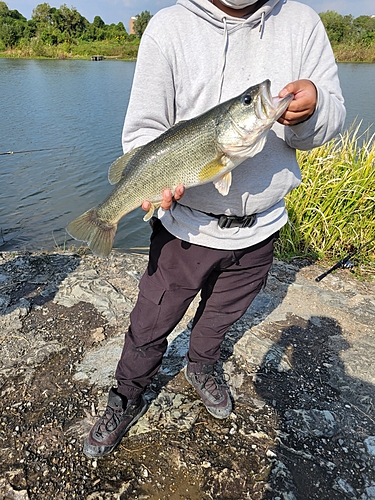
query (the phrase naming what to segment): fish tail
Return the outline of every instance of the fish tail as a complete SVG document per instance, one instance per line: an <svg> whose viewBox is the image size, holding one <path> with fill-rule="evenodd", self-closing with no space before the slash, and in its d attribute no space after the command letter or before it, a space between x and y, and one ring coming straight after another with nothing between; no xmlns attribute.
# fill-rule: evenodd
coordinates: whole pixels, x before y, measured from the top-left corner
<svg viewBox="0 0 375 500"><path fill-rule="evenodd" d="M66 228L67 231L74 239L87 242L88 245L94 254L103 257L108 256L111 251L118 224L109 224L98 217L96 208L93 208L80 216L68 224Z"/></svg>

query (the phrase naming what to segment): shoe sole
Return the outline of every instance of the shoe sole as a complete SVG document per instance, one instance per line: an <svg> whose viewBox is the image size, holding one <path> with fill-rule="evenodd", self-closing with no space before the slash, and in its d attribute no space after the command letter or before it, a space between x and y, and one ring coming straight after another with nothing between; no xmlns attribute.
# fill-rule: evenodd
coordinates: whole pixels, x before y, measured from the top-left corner
<svg viewBox="0 0 375 500"><path fill-rule="evenodd" d="M119 437L118 441L113 445L109 447L102 453L95 454L90 452L87 448L88 444L87 443L87 437L84 442L83 451L84 455L88 458L102 458L108 455L118 446L125 435L128 431L146 412L148 408L148 404L145 398L142 395L142 399L144 404L139 414L134 417L133 419L124 430L123 432Z"/></svg>

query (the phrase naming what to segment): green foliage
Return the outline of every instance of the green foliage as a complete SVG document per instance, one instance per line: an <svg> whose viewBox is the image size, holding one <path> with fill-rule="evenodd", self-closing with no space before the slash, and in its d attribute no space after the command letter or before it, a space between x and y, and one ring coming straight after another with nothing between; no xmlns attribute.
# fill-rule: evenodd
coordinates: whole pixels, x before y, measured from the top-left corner
<svg viewBox="0 0 375 500"><path fill-rule="evenodd" d="M4 2L0 2L0 42L6 47L14 47L17 43L24 35L24 31L27 25L27 21L25 17L16 10L9 10L7 4Z"/></svg>
<svg viewBox="0 0 375 500"><path fill-rule="evenodd" d="M144 11L140 14L135 16L136 18L133 25L135 34L138 38L141 38L152 16L149 11Z"/></svg>
<svg viewBox="0 0 375 500"><path fill-rule="evenodd" d="M102 29L105 27L105 23L104 22L101 18L100 16L95 16L95 17L92 24L95 28Z"/></svg>
<svg viewBox="0 0 375 500"><path fill-rule="evenodd" d="M331 43L333 46L344 43L349 44L362 44L367 45L372 44L375 38L375 18L368 16L360 16L355 18L351 15L343 16L333 11L329 11L319 14L324 25Z"/></svg>
<svg viewBox="0 0 375 500"><path fill-rule="evenodd" d="M81 42L114 41L118 44L125 44L132 41L133 37L130 39L122 21L117 24L106 25L100 16L95 16L93 23L91 23L79 13L75 7L69 8L65 3L58 8L52 7L46 2L39 4L33 9L31 20L27 21L18 11L9 10L6 2L0 1L0 49L19 49L26 50L27 43L30 54L38 55L42 53L51 53L47 46L57 46L65 44L80 44ZM42 51L41 44L47 45Z"/></svg>
<svg viewBox="0 0 375 500"><path fill-rule="evenodd" d="M298 151L298 160L302 171L303 179L302 184L287 196L287 206L289 214L289 223L282 230L277 252L281 258L292 257L305 257L335 260L339 260L354 249L375 237L375 195L374 191L375 181L375 134L371 137L368 130L363 136L358 136L359 126L354 125L339 137L311 151ZM373 248L364 258L375 260L375 253Z"/></svg>
<svg viewBox="0 0 375 500"><path fill-rule="evenodd" d="M351 29L353 20L353 16L343 16L333 11L328 11L324 13L321 13L320 16L324 25L331 43L340 42L344 41L351 33Z"/></svg>

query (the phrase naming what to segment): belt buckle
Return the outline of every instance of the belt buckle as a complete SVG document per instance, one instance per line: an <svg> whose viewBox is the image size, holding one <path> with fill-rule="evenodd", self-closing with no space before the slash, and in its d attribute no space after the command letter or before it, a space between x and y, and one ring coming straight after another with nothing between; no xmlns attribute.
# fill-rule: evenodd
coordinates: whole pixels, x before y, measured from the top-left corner
<svg viewBox="0 0 375 500"><path fill-rule="evenodd" d="M256 215L254 214L250 214L252 215L248 215L243 218L242 226L240 226L244 228L246 227L250 227L254 224L256 219Z"/></svg>
<svg viewBox="0 0 375 500"><path fill-rule="evenodd" d="M218 224L220 228L230 228L232 224L236 217L234 216L221 215L219 219Z"/></svg>
<svg viewBox="0 0 375 500"><path fill-rule="evenodd" d="M222 228L239 227L244 228L251 227L255 223L256 217L255 213L247 216L240 217L232 215L221 215L218 222L219 227Z"/></svg>

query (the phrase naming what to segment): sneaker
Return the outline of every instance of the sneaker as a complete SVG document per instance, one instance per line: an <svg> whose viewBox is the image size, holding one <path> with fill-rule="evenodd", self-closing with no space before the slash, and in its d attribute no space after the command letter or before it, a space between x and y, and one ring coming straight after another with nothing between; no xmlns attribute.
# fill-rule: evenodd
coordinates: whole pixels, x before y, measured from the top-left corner
<svg viewBox="0 0 375 500"><path fill-rule="evenodd" d="M118 393L113 387L109 392L107 407L103 414L93 427L84 442L83 452L87 457L92 458L104 457L112 452L132 425L147 411L147 403L145 399L142 395L135 401L129 401L123 396Z"/></svg>
<svg viewBox="0 0 375 500"><path fill-rule="evenodd" d="M228 388L226 386L223 380L215 371L213 365L204 365L204 364L188 362L187 366L185 368L185 376L187 380L195 389L201 398L208 412L216 418L221 419L227 418L232 413L232 403Z"/></svg>

